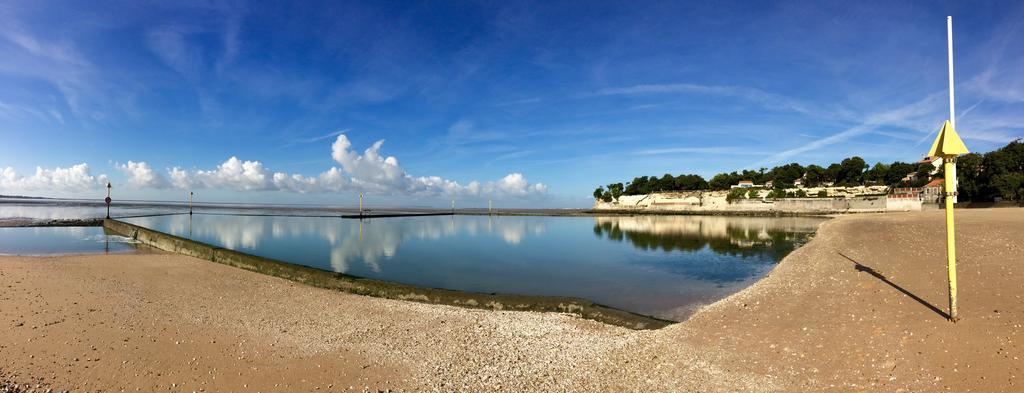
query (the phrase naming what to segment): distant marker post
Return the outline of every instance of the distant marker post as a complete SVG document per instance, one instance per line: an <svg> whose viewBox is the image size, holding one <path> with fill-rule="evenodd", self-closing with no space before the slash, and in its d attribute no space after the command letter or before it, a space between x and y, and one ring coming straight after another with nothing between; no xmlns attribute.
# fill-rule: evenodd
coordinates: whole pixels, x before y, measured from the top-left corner
<svg viewBox="0 0 1024 393"><path fill-rule="evenodd" d="M192 215L193 213L193 194L195 194L191 191L190 190L189 199L189 214Z"/></svg>
<svg viewBox="0 0 1024 393"><path fill-rule="evenodd" d="M107 188L107 195L104 201L105 201L106 205L106 219L110 219L110 205L112 201L111 196L111 192L112 184L108 181Z"/></svg>

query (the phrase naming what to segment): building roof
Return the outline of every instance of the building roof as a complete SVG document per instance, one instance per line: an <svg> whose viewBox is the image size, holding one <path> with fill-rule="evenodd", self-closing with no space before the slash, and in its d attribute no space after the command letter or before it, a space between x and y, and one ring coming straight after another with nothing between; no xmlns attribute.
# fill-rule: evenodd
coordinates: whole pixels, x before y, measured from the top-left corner
<svg viewBox="0 0 1024 393"><path fill-rule="evenodd" d="M936 179L931 181L924 186L924 188L939 187L939 186L944 184L944 179Z"/></svg>
<svg viewBox="0 0 1024 393"><path fill-rule="evenodd" d="M739 183L742 184L744 183L753 184L753 181L749 180L740 180Z"/></svg>

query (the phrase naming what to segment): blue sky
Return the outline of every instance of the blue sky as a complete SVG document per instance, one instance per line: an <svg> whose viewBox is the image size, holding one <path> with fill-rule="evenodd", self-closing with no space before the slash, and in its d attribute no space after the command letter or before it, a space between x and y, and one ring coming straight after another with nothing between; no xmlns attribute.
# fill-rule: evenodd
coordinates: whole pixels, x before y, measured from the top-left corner
<svg viewBox="0 0 1024 393"><path fill-rule="evenodd" d="M945 16L954 16L958 129L972 151L992 150L1024 134L1024 4L1018 2L676 2L347 2L247 3L4 2L0 12L0 193L54 196L103 197L102 181L110 178L121 198L176 199L193 189L206 200L354 205L363 190L378 204L447 205L454 196L462 206L485 206L488 198L498 206L535 207L588 206L594 186L645 175L696 173L709 177L718 172L798 162L824 164L857 154L870 162L919 159L948 113Z"/></svg>

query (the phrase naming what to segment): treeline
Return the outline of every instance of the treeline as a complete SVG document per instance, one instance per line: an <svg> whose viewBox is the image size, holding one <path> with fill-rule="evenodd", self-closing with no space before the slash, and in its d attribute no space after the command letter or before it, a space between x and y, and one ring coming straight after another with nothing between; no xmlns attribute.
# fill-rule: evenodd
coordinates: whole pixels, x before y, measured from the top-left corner
<svg viewBox="0 0 1024 393"><path fill-rule="evenodd" d="M958 157L957 166L959 200L984 201L991 201L997 197L1006 200L1024 201L1024 143L1019 139L1000 149L982 154L972 153Z"/></svg>
<svg viewBox="0 0 1024 393"><path fill-rule="evenodd" d="M879 185L894 187L920 187L935 178L943 178L941 167L934 175L935 167L930 163L909 163L897 161L889 164L877 163L870 167L861 157L853 156L825 167L814 165L803 166L795 162L768 169L736 171L716 174L709 182L699 175L690 174L637 177L627 183L615 183L599 187L593 193L594 198L609 202L623 195L642 195L665 191L726 190L746 179L760 186L772 181L772 188L779 190L793 187L797 179L801 180L803 187ZM1024 144L1018 139L1000 149L983 154L971 153L960 157L957 163L960 200L990 201L998 197L1007 200L1024 200ZM787 195L777 191L774 195Z"/></svg>

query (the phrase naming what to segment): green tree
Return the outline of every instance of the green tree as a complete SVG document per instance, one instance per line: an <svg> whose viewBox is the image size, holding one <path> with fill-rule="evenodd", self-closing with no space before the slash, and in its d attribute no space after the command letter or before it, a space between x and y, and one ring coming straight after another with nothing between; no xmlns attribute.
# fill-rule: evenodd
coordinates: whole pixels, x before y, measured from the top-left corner
<svg viewBox="0 0 1024 393"><path fill-rule="evenodd" d="M708 184L701 176L693 174L682 174L675 177L674 181L675 189L680 190L703 190L709 188Z"/></svg>
<svg viewBox="0 0 1024 393"><path fill-rule="evenodd" d="M804 175L805 169L803 166L798 163L791 163L785 165L776 167L772 169L768 176L770 179L764 179L773 181L773 187L778 188L790 188L794 186L795 180L800 178Z"/></svg>
<svg viewBox="0 0 1024 393"><path fill-rule="evenodd" d="M607 185L608 190L611 195L613 199L617 199L623 194L624 190L624 185L621 183L614 183Z"/></svg>
<svg viewBox="0 0 1024 393"><path fill-rule="evenodd" d="M804 185L808 187L817 187L824 181L825 177L825 168L817 165L812 164L806 168Z"/></svg>
<svg viewBox="0 0 1024 393"><path fill-rule="evenodd" d="M986 153L982 162L983 169L986 173L984 191L988 195L988 199L999 197L1009 200L1020 200L1024 197L1021 190L1024 186L1024 148L1024 144L1019 139L998 150Z"/></svg>
<svg viewBox="0 0 1024 393"><path fill-rule="evenodd" d="M917 165L915 172L915 180L920 181L923 179L926 184L930 180L931 176L931 172L935 170L935 168L932 164L928 163L922 163Z"/></svg>
<svg viewBox="0 0 1024 393"><path fill-rule="evenodd" d="M889 186L895 186L899 185L904 177L916 171L916 165L897 161L889 165L889 170L886 175L885 184Z"/></svg>
<svg viewBox="0 0 1024 393"><path fill-rule="evenodd" d="M643 195L651 193L651 187L652 179L647 176L641 176L633 179L633 181L629 182L627 186L624 191L624 195Z"/></svg>
<svg viewBox="0 0 1024 393"><path fill-rule="evenodd" d="M721 173L717 174L710 180L709 185L710 189L715 190L728 190L734 184L733 179L739 176L734 172L732 174L728 173Z"/></svg>
<svg viewBox="0 0 1024 393"><path fill-rule="evenodd" d="M594 192L593 195L595 199L602 199L602 197L605 191L603 187L597 187Z"/></svg>
<svg viewBox="0 0 1024 393"><path fill-rule="evenodd" d="M831 182L838 186L838 181L840 174L842 168L840 164L834 163L825 169L823 180L823 183L827 182Z"/></svg>
<svg viewBox="0 0 1024 393"><path fill-rule="evenodd" d="M657 180L654 187L654 191L670 191L674 189L675 185L675 178L670 174L665 173L661 178Z"/></svg>
<svg viewBox="0 0 1024 393"><path fill-rule="evenodd" d="M759 198L759 190L755 189L749 189L747 193L748 195L746 196L750 199L755 199Z"/></svg>
<svg viewBox="0 0 1024 393"><path fill-rule="evenodd" d="M983 178L984 174L982 167L983 156L976 153L969 153L958 158L956 174L957 173L959 200L979 201L984 200L982 189L987 179Z"/></svg>
<svg viewBox="0 0 1024 393"><path fill-rule="evenodd" d="M886 184L886 180L888 176L889 166L878 161L875 165L864 174L864 178L866 182L873 184Z"/></svg>
<svg viewBox="0 0 1024 393"><path fill-rule="evenodd" d="M854 186L863 184L863 177L865 169L868 167L865 161L861 157L854 156L843 160L840 164L839 172L836 177L835 183L838 185L849 186Z"/></svg>

